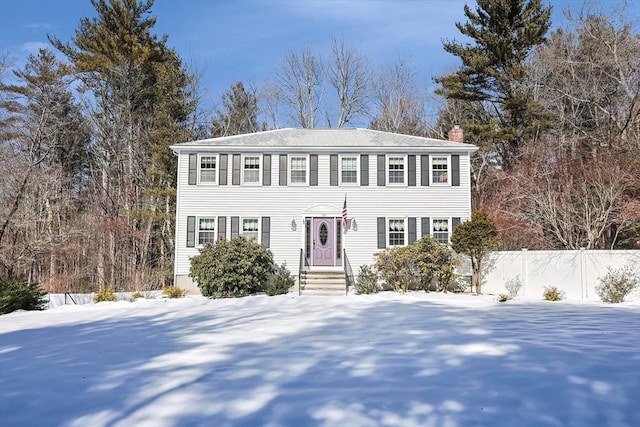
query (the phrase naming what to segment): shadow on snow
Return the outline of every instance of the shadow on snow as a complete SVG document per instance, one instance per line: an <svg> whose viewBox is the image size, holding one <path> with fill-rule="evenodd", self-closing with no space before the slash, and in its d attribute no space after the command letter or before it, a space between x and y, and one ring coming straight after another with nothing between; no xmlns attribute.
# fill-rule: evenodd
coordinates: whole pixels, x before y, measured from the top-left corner
<svg viewBox="0 0 640 427"><path fill-rule="evenodd" d="M303 298L278 297L277 303L222 307L211 300L194 312L182 306L171 307L167 312L147 314L142 309L127 317L92 321L81 324L22 330L0 335L0 424L15 426L45 425L60 426L398 426L483 426L640 425L640 319L637 312L596 307L573 307L548 304L498 305L488 308L456 308L431 302L389 301L346 305L347 299L327 299L325 304Z"/></svg>

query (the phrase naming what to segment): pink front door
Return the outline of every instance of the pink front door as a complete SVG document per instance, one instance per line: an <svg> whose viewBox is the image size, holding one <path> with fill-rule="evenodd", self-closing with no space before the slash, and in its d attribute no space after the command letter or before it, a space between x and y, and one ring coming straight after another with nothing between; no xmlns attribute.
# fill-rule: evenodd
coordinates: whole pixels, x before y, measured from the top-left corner
<svg viewBox="0 0 640 427"><path fill-rule="evenodd" d="M312 233L313 256L312 265L323 266L333 266L335 261L335 235L334 228L335 218L313 218L313 235Z"/></svg>

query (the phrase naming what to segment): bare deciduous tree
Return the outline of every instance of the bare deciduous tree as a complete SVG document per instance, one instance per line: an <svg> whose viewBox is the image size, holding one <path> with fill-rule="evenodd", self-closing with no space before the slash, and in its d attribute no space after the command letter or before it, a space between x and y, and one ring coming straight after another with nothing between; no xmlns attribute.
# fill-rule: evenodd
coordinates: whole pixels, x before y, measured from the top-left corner
<svg viewBox="0 0 640 427"><path fill-rule="evenodd" d="M331 59L327 67L328 80L336 93L338 104L338 114L336 126L342 128L358 115L365 115L368 110L368 93L370 81L370 69L365 57L359 54L355 49L345 46L344 41L333 36L331 47Z"/></svg>
<svg viewBox="0 0 640 427"><path fill-rule="evenodd" d="M285 57L282 65L277 75L281 88L284 102L292 109L291 119L302 128L314 128L319 107L321 103L324 91L323 84L323 65L321 60L308 49L299 53L291 52Z"/></svg>
<svg viewBox="0 0 640 427"><path fill-rule="evenodd" d="M376 113L369 127L377 130L421 136L426 136L428 131L424 116L424 92L419 90L414 80L414 73L404 61L399 61L390 68L382 70L373 80L372 88Z"/></svg>

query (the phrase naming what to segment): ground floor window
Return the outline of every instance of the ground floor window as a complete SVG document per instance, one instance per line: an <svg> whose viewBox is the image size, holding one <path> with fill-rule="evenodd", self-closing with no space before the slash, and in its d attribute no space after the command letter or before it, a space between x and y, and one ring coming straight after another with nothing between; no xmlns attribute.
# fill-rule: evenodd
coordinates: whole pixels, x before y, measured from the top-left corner
<svg viewBox="0 0 640 427"><path fill-rule="evenodd" d="M198 223L198 244L201 245L207 242L215 243L215 218L199 218Z"/></svg>
<svg viewBox="0 0 640 427"><path fill-rule="evenodd" d="M254 241L258 242L259 230L259 218L242 218L242 236L250 240L254 240Z"/></svg>
<svg viewBox="0 0 640 427"><path fill-rule="evenodd" d="M433 238L440 243L447 245L449 242L449 219L433 219L433 223L432 227L433 231Z"/></svg>
<svg viewBox="0 0 640 427"><path fill-rule="evenodd" d="M405 219L388 219L388 234L389 246L400 246L405 245Z"/></svg>

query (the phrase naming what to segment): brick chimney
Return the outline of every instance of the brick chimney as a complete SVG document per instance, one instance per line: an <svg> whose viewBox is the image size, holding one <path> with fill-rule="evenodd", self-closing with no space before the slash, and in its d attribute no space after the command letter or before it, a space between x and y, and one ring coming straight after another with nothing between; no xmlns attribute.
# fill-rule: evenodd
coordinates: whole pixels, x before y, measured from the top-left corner
<svg viewBox="0 0 640 427"><path fill-rule="evenodd" d="M457 125L455 125L454 128L449 131L448 135L448 139L453 142L463 143L464 141L464 134L462 129Z"/></svg>

